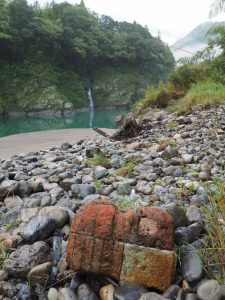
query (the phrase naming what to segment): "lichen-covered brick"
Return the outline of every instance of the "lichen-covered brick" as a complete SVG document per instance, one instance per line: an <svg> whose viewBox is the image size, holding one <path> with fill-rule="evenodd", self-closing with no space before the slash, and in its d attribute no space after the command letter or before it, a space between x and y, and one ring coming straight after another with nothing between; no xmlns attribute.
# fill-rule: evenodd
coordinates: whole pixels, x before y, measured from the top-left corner
<svg viewBox="0 0 225 300"><path fill-rule="evenodd" d="M94 273L100 273L101 266L102 252L103 252L104 240L102 239L95 238L94 241L92 249L92 254L91 271ZM83 271L82 267L80 270L78 269L75 271Z"/></svg>
<svg viewBox="0 0 225 300"><path fill-rule="evenodd" d="M169 214L156 208L145 207L135 210L131 208L123 211L109 201L101 201L99 202L93 202L82 207L77 213L71 225L71 230L67 252L67 261L70 267L76 271L81 272L91 272L106 275L125 282L135 282L143 284L150 287L159 288L157 281L163 270L167 269L164 275L165 281L162 290L170 284L174 275L174 260L175 255L173 251L169 251L163 252L163 250L173 250L173 219ZM132 267L134 270L133 275L129 272L128 262L132 262ZM151 271L152 280L146 280L145 276ZM133 246L132 251L126 250L131 248ZM139 254L135 256L136 251ZM138 265L134 264L136 260ZM151 248L158 248L152 250Z"/></svg>
<svg viewBox="0 0 225 300"><path fill-rule="evenodd" d="M123 257L124 247L124 243L123 243L116 241L114 242L113 255L113 262L111 272L111 277L116 278L120 278L121 269L122 267Z"/></svg>
<svg viewBox="0 0 225 300"><path fill-rule="evenodd" d="M117 207L116 211L114 229L114 239L118 241L122 241L125 242L130 240L132 228L134 220L134 213L133 209L128 209L125 211L120 211Z"/></svg>
<svg viewBox="0 0 225 300"><path fill-rule="evenodd" d="M82 259L81 257L82 263L82 269L87 272L89 272L91 268L92 252L94 240L94 238L86 236L84 241L82 251Z"/></svg>
<svg viewBox="0 0 225 300"><path fill-rule="evenodd" d="M105 239L112 239L113 226L112 226L115 213L115 207L112 205L100 205L96 208L95 206L96 213L95 226L94 237Z"/></svg>
<svg viewBox="0 0 225 300"><path fill-rule="evenodd" d="M135 283L150 287L155 288L159 290L164 291L170 286L173 279L176 267L176 256L173 251L163 250L154 249L141 246L126 244L124 250L123 263L120 278L121 283Z"/></svg>

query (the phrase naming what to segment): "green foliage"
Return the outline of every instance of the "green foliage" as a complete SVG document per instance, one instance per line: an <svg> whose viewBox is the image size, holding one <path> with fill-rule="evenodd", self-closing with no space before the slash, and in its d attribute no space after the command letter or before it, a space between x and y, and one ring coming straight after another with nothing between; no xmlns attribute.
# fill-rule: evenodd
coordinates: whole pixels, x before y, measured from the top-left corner
<svg viewBox="0 0 225 300"><path fill-rule="evenodd" d="M180 125L179 124L177 121L170 121L169 124L168 122L166 126L171 129L175 128Z"/></svg>
<svg viewBox="0 0 225 300"><path fill-rule="evenodd" d="M150 86L146 91L144 99L140 100L134 107L134 112L138 110L140 111L140 104L141 106L141 112L145 109L152 107L164 108L169 106L169 110L175 112L190 112L193 104L199 103L206 107L216 104L225 103L225 90L224 86L225 82L225 26L217 26L210 29L208 35L213 34L206 49L197 53L194 57L187 59L183 59L179 61L179 65L169 74L168 79L166 83L161 83L156 86ZM220 49L220 53L218 55L218 48Z"/></svg>
<svg viewBox="0 0 225 300"><path fill-rule="evenodd" d="M92 67L97 65L102 62L106 63L115 64L122 63L150 68L155 74L155 76L165 76L174 63L174 59L168 47L164 45L160 39L152 37L148 30L137 23L117 22L106 16L99 17L97 14L91 12L82 4L77 4L73 5L65 2L60 4L53 2L42 8L38 3L32 6L27 4L26 0L13 0L8 3L4 0L0 0L1 15L0 16L0 33L2 27L4 32L8 27L14 42L10 47L10 60L14 60L15 53L20 59L27 58L27 55L34 55L41 51L44 55L53 59L56 63L60 62L67 65L72 65L86 72ZM23 42L23 49L18 48Z"/></svg>
<svg viewBox="0 0 225 300"><path fill-rule="evenodd" d="M154 79L150 73L146 72L142 74L135 67L131 66L122 66L115 67L105 66L98 68L95 73L93 88L93 92L97 99L97 104L101 106L108 106L109 104L114 105L118 104L118 99L120 100L119 102L121 105L126 104L130 101L130 99L134 100L142 96L143 91L149 82L154 82Z"/></svg>
<svg viewBox="0 0 225 300"><path fill-rule="evenodd" d="M93 158L91 158L88 160L88 164L91 166L102 166L106 168L109 168L111 166L109 158L107 157L105 153L100 152L99 154L95 154Z"/></svg>
<svg viewBox="0 0 225 300"><path fill-rule="evenodd" d="M208 81L210 82L201 82L196 84L192 86L186 95L186 96L179 100L173 105L170 108L171 111L178 112L186 113L191 111L194 104L200 104L204 107L206 108L216 104L220 104L225 103L225 87L222 83L212 82Z"/></svg>
<svg viewBox="0 0 225 300"><path fill-rule="evenodd" d="M5 225L5 227L6 231L10 231L12 229L17 225L18 225L18 222L16 220L12 220L11 222Z"/></svg>
<svg viewBox="0 0 225 300"><path fill-rule="evenodd" d="M100 16L88 10L83 3L79 4L60 3L52 2L41 8L37 1L34 5L29 5L26 0L14 0L10 1L0 0L0 55L2 63L10 66L3 69L7 72L0 75L5 81L1 81L0 101L1 111L24 106L20 104L26 102L25 111L36 110L36 104L40 101L43 108L43 99L49 99L50 94L43 93L42 85L46 79L46 85L54 86L52 100L47 106L51 107L57 97L55 109L59 109L65 101L70 102L76 107L87 106L87 97L86 92L90 85L95 89L94 94L98 96L99 105L127 103L130 101L138 99L149 82L156 83L161 79L165 79L174 64L174 59L168 47L158 38L152 37L148 30L135 22L133 24L126 22L118 22L106 16ZM39 87L32 92L24 95L25 83L25 78ZM35 61L37 74L30 76L30 66L27 71L23 66L27 64L34 64ZM13 92L9 91L10 87L9 82L21 81L15 83L15 96L9 97ZM48 66L46 70L38 70L37 64L41 64L40 69L47 61ZM16 92L22 96L16 99ZM28 97L32 98L29 104ZM109 85L113 86L110 91ZM37 76L41 79L36 80ZM49 76L45 75L50 72ZM117 75L121 72L121 76Z"/></svg>
<svg viewBox="0 0 225 300"><path fill-rule="evenodd" d="M6 40L11 39L11 37L9 33L9 27L10 29L9 22L9 14L6 0L0 0L0 46L1 44L1 40Z"/></svg>
<svg viewBox="0 0 225 300"><path fill-rule="evenodd" d="M195 83L197 81L196 74L195 70L194 70L192 61L189 59L183 59L185 60L181 60L181 62L182 64L172 72L170 73L169 77L169 81L177 90L186 91L190 88L191 84Z"/></svg>
<svg viewBox="0 0 225 300"><path fill-rule="evenodd" d="M208 33L209 37L212 36L209 40L209 46L207 50L213 58L213 59L210 60L210 69L212 78L225 84L225 26L216 26L212 28L211 28L209 32ZM220 49L221 53L218 55L214 57L214 49Z"/></svg>
<svg viewBox="0 0 225 300"><path fill-rule="evenodd" d="M94 183L96 190L99 191L103 186L103 184L101 180L95 180Z"/></svg>
<svg viewBox="0 0 225 300"><path fill-rule="evenodd" d="M140 100L134 107L134 112L135 110L135 106L141 105L142 109L142 111L149 107L164 108L175 101L176 100L180 98L184 95L184 91L178 91L170 84L165 84L161 82L158 86L151 86L146 90L145 94L144 99Z"/></svg>
<svg viewBox="0 0 225 300"><path fill-rule="evenodd" d="M68 69L62 69L55 67L47 61L40 61L39 62L33 61L23 61L22 63L14 64L4 64L0 62L1 71L0 74L0 113L6 111L12 110L17 111L23 111L27 112L32 111L41 111L45 110L62 111L64 110L65 103L70 103L72 107L83 107L87 104L86 93L88 83L82 78L75 73Z"/></svg>
<svg viewBox="0 0 225 300"><path fill-rule="evenodd" d="M125 208L132 208L134 205L134 201L128 198L126 199L120 199L114 202L116 206L117 206L122 209Z"/></svg>
<svg viewBox="0 0 225 300"><path fill-rule="evenodd" d="M205 267L207 272L211 278L215 278L220 284L224 284L225 274L225 234L224 230L225 226L225 205L224 201L225 197L225 184L224 180L217 180L214 184L214 190L211 189L210 204L204 211L205 229L206 227L207 234L205 246L201 252Z"/></svg>
<svg viewBox="0 0 225 300"><path fill-rule="evenodd" d="M10 253L9 252L7 248L2 247L0 250L0 269L3 269L4 268L5 260L8 259Z"/></svg>
<svg viewBox="0 0 225 300"><path fill-rule="evenodd" d="M134 158L125 163L122 167L117 170L116 173L117 176L129 177L131 176L133 172L135 167L140 163L141 163L141 158L139 157L134 157Z"/></svg>

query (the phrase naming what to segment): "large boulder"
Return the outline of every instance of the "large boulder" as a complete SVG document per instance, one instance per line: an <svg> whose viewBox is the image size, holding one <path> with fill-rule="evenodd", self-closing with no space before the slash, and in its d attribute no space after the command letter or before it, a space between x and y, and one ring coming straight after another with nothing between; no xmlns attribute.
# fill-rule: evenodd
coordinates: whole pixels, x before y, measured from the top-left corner
<svg viewBox="0 0 225 300"><path fill-rule="evenodd" d="M7 196L12 195L16 195L19 189L19 182L13 180L5 179L0 184L0 201L4 200L6 197Z"/></svg>
<svg viewBox="0 0 225 300"><path fill-rule="evenodd" d="M37 265L47 262L51 261L50 250L50 249L46 243L42 241L38 241L32 245L25 245L21 247L20 247L10 254L9 258L5 260L4 265L4 267L9 274L20 277L26 277L30 270Z"/></svg>
<svg viewBox="0 0 225 300"><path fill-rule="evenodd" d="M176 257L173 247L173 220L171 215L157 208L144 207L140 207L136 209L130 208L123 211L109 201L97 201L86 205L79 209L72 223L70 236L67 251L67 262L72 269L79 272L91 272L113 277L123 283L135 283L165 291L171 284L175 273Z"/></svg>

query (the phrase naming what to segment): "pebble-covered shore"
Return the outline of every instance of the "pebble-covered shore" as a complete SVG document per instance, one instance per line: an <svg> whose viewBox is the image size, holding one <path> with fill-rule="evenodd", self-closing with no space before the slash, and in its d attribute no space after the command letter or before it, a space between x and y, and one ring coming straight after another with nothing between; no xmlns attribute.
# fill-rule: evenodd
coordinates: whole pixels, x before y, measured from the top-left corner
<svg viewBox="0 0 225 300"><path fill-rule="evenodd" d="M220 300L225 299L225 286L215 280L210 279L202 263L199 253L204 246L206 232L204 226L204 214L206 207L210 207L209 197L216 186L215 180L225 183L225 108L221 106L205 110L198 106L192 114L184 116L171 115L163 111L150 112L141 119L142 129L138 136L121 141L100 137L93 139L82 139L74 144L65 143L60 146L22 156L15 155L8 160L0 160L0 299L39 299L58 300L77 299L82 300L102 299L131 300L135 299L148 300L172 299L181 300ZM93 201L108 198L121 207L133 207L144 206L159 207L173 215L175 241L178 257L176 275L172 286L162 294L158 291L135 285L121 286L109 277L81 276L68 268L66 260L66 252L71 222L80 207ZM107 163L103 165L92 165L102 153Z"/></svg>

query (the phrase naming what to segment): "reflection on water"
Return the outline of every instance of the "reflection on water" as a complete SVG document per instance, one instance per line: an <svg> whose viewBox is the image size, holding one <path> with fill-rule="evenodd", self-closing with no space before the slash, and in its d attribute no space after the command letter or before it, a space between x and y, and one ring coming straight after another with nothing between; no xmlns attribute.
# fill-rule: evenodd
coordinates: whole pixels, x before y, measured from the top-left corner
<svg viewBox="0 0 225 300"><path fill-rule="evenodd" d="M9 116L11 117L4 116L0 117L0 137L21 133L37 131L43 131L53 129L79 128L88 128L90 124L89 123L90 119L89 111L85 112L79 112L66 116L56 116L56 115L32 117L20 116L15 117ZM119 108L117 109L101 109L95 110L93 121L93 127L114 128L115 126L115 118L119 115L129 111L127 108Z"/></svg>
<svg viewBox="0 0 225 300"><path fill-rule="evenodd" d="M92 96L91 90L90 87L88 91L89 107L89 113L90 111L89 120L89 127L92 128L93 128L94 112L94 104Z"/></svg>

